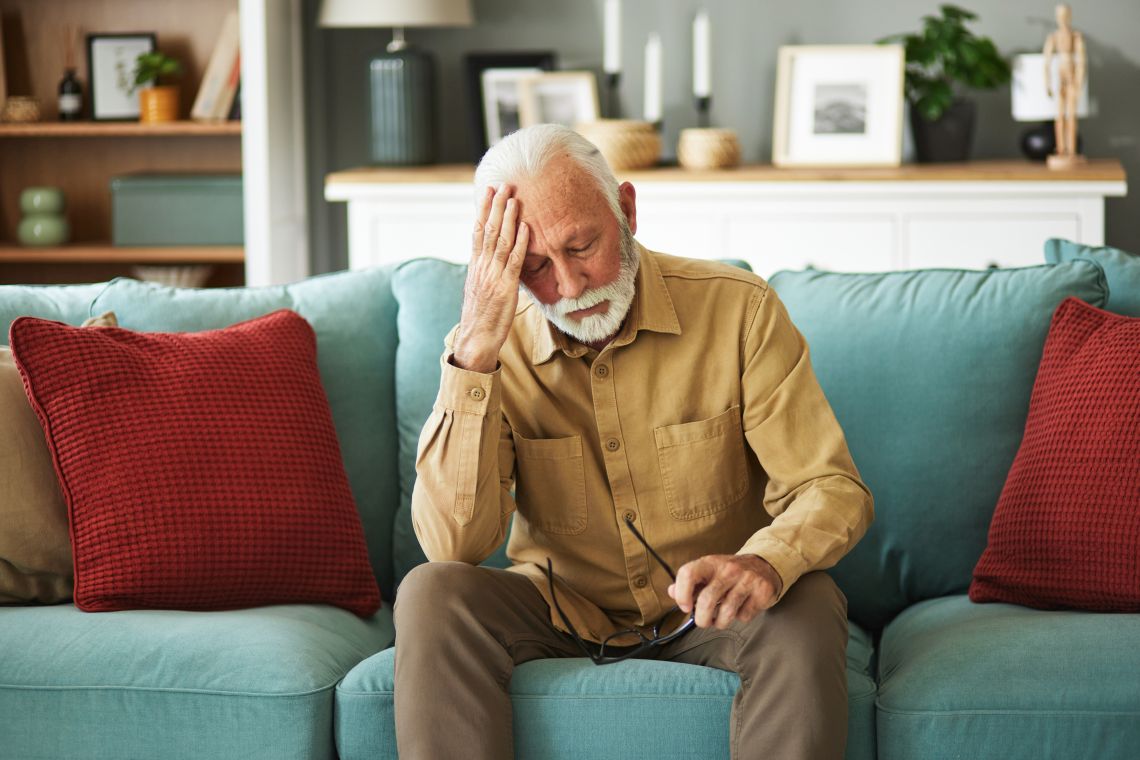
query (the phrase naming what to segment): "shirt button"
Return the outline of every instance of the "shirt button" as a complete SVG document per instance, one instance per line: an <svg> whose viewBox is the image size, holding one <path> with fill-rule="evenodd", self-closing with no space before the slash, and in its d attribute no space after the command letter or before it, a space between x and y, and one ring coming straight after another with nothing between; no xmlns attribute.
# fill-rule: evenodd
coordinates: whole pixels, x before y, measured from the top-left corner
<svg viewBox="0 0 1140 760"><path fill-rule="evenodd" d="M634 579L634 585L638 588L643 588L647 586L648 580L643 576L639 576Z"/></svg>
<svg viewBox="0 0 1140 760"><path fill-rule="evenodd" d="M470 395L473 399L478 400L482 400L485 395L484 389L477 387L470 390Z"/></svg>
<svg viewBox="0 0 1140 760"><path fill-rule="evenodd" d="M620 442L615 438L609 438L606 443L606 447L610 452L617 451L620 447Z"/></svg>
<svg viewBox="0 0 1140 760"><path fill-rule="evenodd" d="M595 371L598 378L606 378L608 375L608 366L603 364L597 367Z"/></svg>
<svg viewBox="0 0 1140 760"><path fill-rule="evenodd" d="M636 519L636 513L631 510L628 510L623 513L623 519L628 522L634 522Z"/></svg>

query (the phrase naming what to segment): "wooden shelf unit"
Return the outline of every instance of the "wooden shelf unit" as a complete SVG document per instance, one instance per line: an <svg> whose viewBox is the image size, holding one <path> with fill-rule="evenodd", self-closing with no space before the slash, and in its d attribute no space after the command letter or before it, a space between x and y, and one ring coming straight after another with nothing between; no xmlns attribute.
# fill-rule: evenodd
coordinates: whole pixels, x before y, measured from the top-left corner
<svg viewBox="0 0 1140 760"><path fill-rule="evenodd" d="M94 261L101 263L157 264L239 264L244 262L244 248L240 246L200 246L154 247L116 246L103 242L84 242L64 246L39 248L9 244L0 244L0 263L87 263Z"/></svg>
<svg viewBox="0 0 1140 760"><path fill-rule="evenodd" d="M181 120L175 122L148 124L136 122L102 122L88 121L66 122L43 122L28 124L0 124L0 139L11 138L68 137L161 137L184 136L229 136L241 134L241 121L203 122Z"/></svg>
<svg viewBox="0 0 1140 760"><path fill-rule="evenodd" d="M120 248L104 242L111 239L111 178L140 172L241 174L242 170L241 122L190 122L189 112L227 11L237 8L239 0L87 0L80 2L45 2L41 0L0 0L6 31L18 26L22 44L8 47L8 94L32 94L40 99L43 121L31 124L0 124L0 269L0 283L91 282L129 273L133 263L212 263L225 275L210 284L242 284L244 280L244 251L243 247ZM77 24L80 40L73 56L84 92L84 115L90 115L91 94L86 51L86 34L156 32L158 49L182 61L184 73L179 80L181 121L150 126L132 121L57 121L56 90L65 68L62 31L65 24ZM19 198L22 189L34 186L54 186L63 189L73 244L51 249L26 248L13 243L20 219Z"/></svg>

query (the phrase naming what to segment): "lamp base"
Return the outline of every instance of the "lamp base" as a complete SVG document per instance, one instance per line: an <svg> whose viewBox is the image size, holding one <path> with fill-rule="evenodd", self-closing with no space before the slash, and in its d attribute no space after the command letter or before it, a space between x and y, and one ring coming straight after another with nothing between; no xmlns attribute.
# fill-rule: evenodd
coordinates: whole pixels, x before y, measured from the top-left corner
<svg viewBox="0 0 1140 760"><path fill-rule="evenodd" d="M370 62L370 137L370 157L373 165L398 166L430 164L436 162L435 105L435 64L432 54L413 47L404 48L379 54Z"/></svg>

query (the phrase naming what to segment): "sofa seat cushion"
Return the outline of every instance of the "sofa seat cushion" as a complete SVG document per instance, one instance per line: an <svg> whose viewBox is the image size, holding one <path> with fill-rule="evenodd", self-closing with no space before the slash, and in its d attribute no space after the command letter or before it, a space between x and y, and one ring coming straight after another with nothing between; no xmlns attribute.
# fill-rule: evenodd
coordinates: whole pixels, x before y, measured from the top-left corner
<svg viewBox="0 0 1140 760"><path fill-rule="evenodd" d="M588 758L679 757L729 758L728 732L731 703L740 682L735 673L694 665L638 659L599 667L584 658L534 660L516 667L511 683L517 758L540 760ZM393 718L394 648L376 654L353 669L337 688L335 730L338 752L342 760L397 756ZM850 625L848 649L849 731L846 759L871 760L875 757L873 657L871 638L855 624ZM449 688L444 679L438 688Z"/></svg>
<svg viewBox="0 0 1140 760"><path fill-rule="evenodd" d="M71 605L0 608L0 714L5 716L0 758L118 758L130 757L197 758L332 758L333 687L354 665L390 644L395 636L388 607L371 618L362 620L346 610L324 605L285 605L219 612L143 611L83 613Z"/></svg>
<svg viewBox="0 0 1140 760"><path fill-rule="evenodd" d="M1140 741L1140 654L1140 614L1105 614L1071 611L1041 611L1008 604L975 604L963 595L922 601L905 611L884 629L879 650L878 744L881 757L965 758L988 757L1016 760L1055 757L1135 758Z"/></svg>

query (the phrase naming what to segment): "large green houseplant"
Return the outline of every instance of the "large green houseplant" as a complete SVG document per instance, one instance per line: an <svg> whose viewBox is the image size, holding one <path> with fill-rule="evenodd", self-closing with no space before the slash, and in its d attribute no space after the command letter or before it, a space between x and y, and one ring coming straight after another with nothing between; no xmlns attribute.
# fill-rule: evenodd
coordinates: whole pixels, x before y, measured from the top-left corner
<svg viewBox="0 0 1140 760"><path fill-rule="evenodd" d="M978 20L976 14L956 6L945 4L940 6L941 16L924 16L922 32L912 34L896 34L879 40L879 44L900 43L904 44L906 61L905 92L910 105L911 121L918 161L946 161L965 160L969 157L975 121L975 103L964 95L968 89L993 89L1010 81L1010 65L989 38L975 36L966 26L966 22Z"/></svg>

